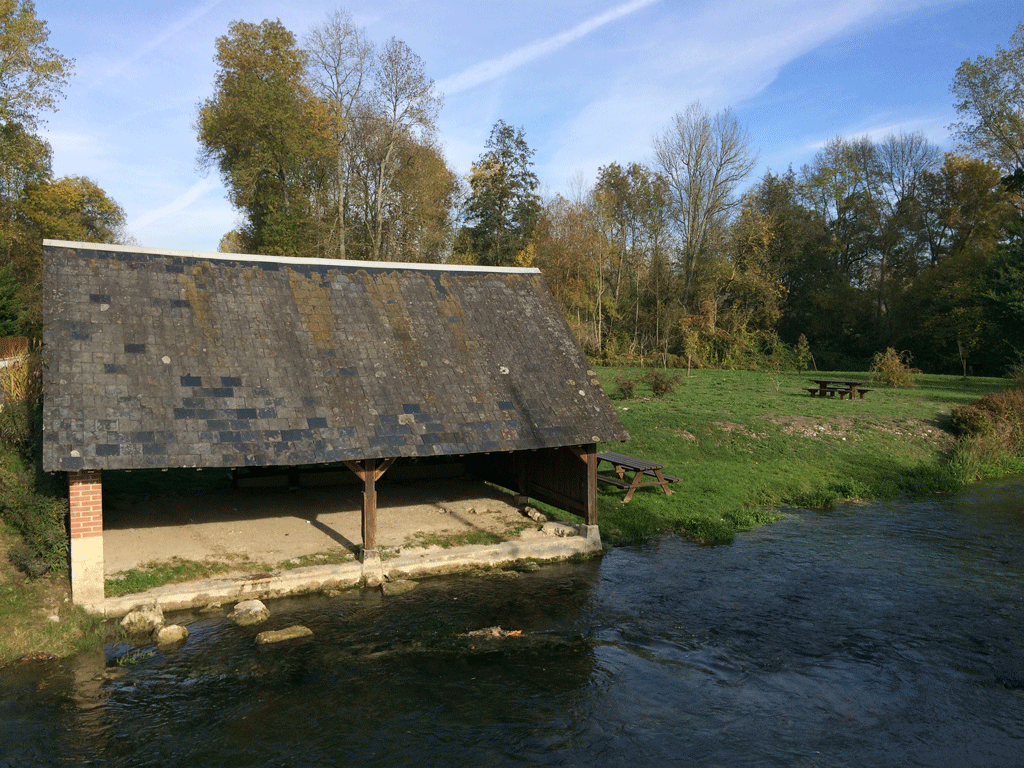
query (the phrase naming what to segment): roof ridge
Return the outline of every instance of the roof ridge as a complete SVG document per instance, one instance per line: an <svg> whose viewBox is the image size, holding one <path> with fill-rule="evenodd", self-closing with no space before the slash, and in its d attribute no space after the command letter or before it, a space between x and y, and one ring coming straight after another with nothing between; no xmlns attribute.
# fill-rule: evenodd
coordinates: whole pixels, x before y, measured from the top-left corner
<svg viewBox="0 0 1024 768"><path fill-rule="evenodd" d="M85 242L43 239L43 247L65 248L151 255L163 255L181 258L243 262L346 267L353 268L431 271L517 274L540 274L540 270L534 267L490 267L473 265L349 260L223 253Z"/></svg>

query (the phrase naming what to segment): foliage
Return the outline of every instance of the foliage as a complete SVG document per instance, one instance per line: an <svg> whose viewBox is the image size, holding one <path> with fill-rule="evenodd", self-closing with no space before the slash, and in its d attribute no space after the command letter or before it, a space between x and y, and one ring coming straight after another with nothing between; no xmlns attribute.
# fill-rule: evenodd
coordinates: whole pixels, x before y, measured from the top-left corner
<svg viewBox="0 0 1024 768"><path fill-rule="evenodd" d="M26 353L10 359L0 370L0 403L0 440L5 445L15 449L28 461L32 460L33 441L40 438L37 422L41 405L39 398L41 379L41 357L38 349L33 349Z"/></svg>
<svg viewBox="0 0 1024 768"><path fill-rule="evenodd" d="M514 128L500 119L493 127L484 152L472 168L469 179L470 192L464 209L467 225L462 234L461 247L471 255L475 263L488 266L512 266L517 253L525 249L537 225L541 207L536 191L539 182L531 167L534 152L528 145L522 128Z"/></svg>
<svg viewBox="0 0 1024 768"><path fill-rule="evenodd" d="M615 391L620 399L629 400L635 397L637 387L639 382L636 378L625 374L622 374L615 377L613 382L615 387Z"/></svg>
<svg viewBox="0 0 1024 768"><path fill-rule="evenodd" d="M19 125L29 130L34 129L40 119L40 112L54 110L73 67L73 61L64 57L47 45L49 33L45 22L37 18L32 0L0 0L0 125Z"/></svg>
<svg viewBox="0 0 1024 768"><path fill-rule="evenodd" d="M872 379L876 382L887 384L894 388L909 388L915 386L915 377L921 372L910 366L911 356L907 351L898 352L890 347L884 352L875 353L870 369Z"/></svg>
<svg viewBox="0 0 1024 768"><path fill-rule="evenodd" d="M670 214L681 246L680 269L683 277L682 300L687 305L700 271L708 268L714 253L714 245L729 217L738 204L738 187L754 167L757 159L750 146L750 137L728 109L712 117L698 101L673 117L672 126L653 142L657 165L668 186L670 197Z"/></svg>
<svg viewBox="0 0 1024 768"><path fill-rule="evenodd" d="M16 337L24 334L26 329L27 315L23 302L18 290L18 284L15 278L10 264L5 264L0 267L0 338Z"/></svg>
<svg viewBox="0 0 1024 768"><path fill-rule="evenodd" d="M655 397L664 397L671 393L675 387L675 380L661 369L655 368L648 369L643 378L644 382L650 387Z"/></svg>
<svg viewBox="0 0 1024 768"><path fill-rule="evenodd" d="M4 522L20 534L21 540L9 547L8 556L13 564L31 577L37 577L48 572L66 573L68 552L68 536L65 526L65 520L68 513L68 503L65 495L58 492L42 492L37 489L35 473L30 464L18 455L8 453L0 466L0 514Z"/></svg>
<svg viewBox="0 0 1024 768"><path fill-rule="evenodd" d="M988 57L980 55L973 60L964 61L957 70L951 89L957 100L955 106L962 119L950 126L964 148L996 163L1008 174L1024 167L1024 91L1020 85L1024 80L1024 24L1020 24L1012 36L1008 49L997 46L995 55Z"/></svg>
<svg viewBox="0 0 1024 768"><path fill-rule="evenodd" d="M309 224L309 192L310 164L322 159L326 152L319 126L322 115L304 81L306 55L296 47L294 36L277 21L266 20L258 25L240 21L231 23L228 34L217 38L215 94L199 105L197 123L201 165L218 169L233 204L246 213L247 235L256 252L283 255L298 255L303 231Z"/></svg>
<svg viewBox="0 0 1024 768"><path fill-rule="evenodd" d="M813 363L813 357L810 350L810 346L806 336L804 334L800 334L795 351L795 355L796 369L798 373L808 370L810 367L807 363Z"/></svg>

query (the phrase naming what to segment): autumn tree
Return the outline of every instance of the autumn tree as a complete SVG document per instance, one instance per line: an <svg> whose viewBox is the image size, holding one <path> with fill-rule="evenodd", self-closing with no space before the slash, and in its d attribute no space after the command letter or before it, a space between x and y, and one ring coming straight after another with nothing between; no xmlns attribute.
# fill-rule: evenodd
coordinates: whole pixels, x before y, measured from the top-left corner
<svg viewBox="0 0 1024 768"><path fill-rule="evenodd" d="M0 325L5 333L16 327L38 329L41 321L42 238L58 238L112 243L123 236L124 213L93 181L80 177L52 178L50 145L36 133L45 113L56 110L74 63L49 46L47 23L37 18L31 0L0 0L0 295Z"/></svg>
<svg viewBox="0 0 1024 768"><path fill-rule="evenodd" d="M513 128L500 119L493 127L484 152L472 167L469 179L470 190L465 211L467 225L462 234L462 246L476 263L489 266L509 266L514 264L516 254L526 248L536 226L541 208L540 199L536 192L539 182L532 169L534 152L527 144L522 128Z"/></svg>
<svg viewBox="0 0 1024 768"><path fill-rule="evenodd" d="M48 46L49 32L45 22L37 18L32 0L0 0L0 125L18 124L28 131L34 130L41 118L41 113L55 110L72 70L73 62Z"/></svg>
<svg viewBox="0 0 1024 768"><path fill-rule="evenodd" d="M997 46L995 54L990 57L980 55L973 60L965 60L957 70L951 89L956 99L955 107L962 119L949 126L964 150L994 163L1007 175L1024 168L1024 24L1020 24L1012 36L1008 49Z"/></svg>
<svg viewBox="0 0 1024 768"><path fill-rule="evenodd" d="M306 54L297 48L294 36L277 21L264 20L260 25L240 21L232 22L227 33L216 40L215 94L200 103L196 123L202 168L217 167L233 204L246 214L245 236L252 252L285 255L299 255L308 241L301 234L310 222L311 184L326 157L321 104L314 100L305 80Z"/></svg>

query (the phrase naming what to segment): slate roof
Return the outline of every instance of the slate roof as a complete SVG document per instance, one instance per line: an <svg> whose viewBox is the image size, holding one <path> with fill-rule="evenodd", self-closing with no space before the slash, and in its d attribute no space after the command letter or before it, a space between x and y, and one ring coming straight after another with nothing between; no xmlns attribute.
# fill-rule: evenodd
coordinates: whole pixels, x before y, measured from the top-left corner
<svg viewBox="0 0 1024 768"><path fill-rule="evenodd" d="M531 449L629 439L538 270L288 259L44 241L44 469L59 470L292 465L399 456L428 456Z"/></svg>

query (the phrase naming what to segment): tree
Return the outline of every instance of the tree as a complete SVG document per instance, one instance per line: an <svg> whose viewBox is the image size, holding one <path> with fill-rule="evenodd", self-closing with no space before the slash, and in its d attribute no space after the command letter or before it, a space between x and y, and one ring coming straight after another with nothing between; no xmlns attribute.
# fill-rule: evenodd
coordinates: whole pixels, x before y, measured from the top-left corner
<svg viewBox="0 0 1024 768"><path fill-rule="evenodd" d="M85 177L74 176L61 178L49 184L38 184L28 187L25 209L44 238L103 243L123 242L123 230L126 220L123 209L91 180Z"/></svg>
<svg viewBox="0 0 1024 768"><path fill-rule="evenodd" d="M957 70L951 89L957 100L955 106L962 119L950 126L953 134L960 142L962 148L995 163L1007 175L1024 168L1024 24L1020 24L1010 39L1010 46L1006 49L997 46L995 55L991 57L979 56L973 60L965 60Z"/></svg>
<svg viewBox="0 0 1024 768"><path fill-rule="evenodd" d="M374 117L369 123L378 126L379 133L375 142L379 150L374 167L374 180L371 205L373 220L371 234L373 258L379 259L382 253L384 225L389 198L399 167L398 157L399 147L403 142L414 141L429 142L435 132L435 123L443 99L435 92L433 80L426 76L422 60L402 41L392 38L378 55L375 87L372 93Z"/></svg>
<svg viewBox="0 0 1024 768"><path fill-rule="evenodd" d="M326 105L333 153L335 159L330 176L333 200L330 208L334 215L330 230L332 234L332 246L328 249L342 259L346 258L346 210L349 203L348 197L356 151L353 140L353 128L357 111L365 108L365 101L373 70L373 47L360 29L353 25L350 13L338 11L328 16L325 23L313 29L306 40L311 86L315 95Z"/></svg>
<svg viewBox="0 0 1024 768"><path fill-rule="evenodd" d="M513 264L517 253L526 248L539 219L541 204L536 191L539 181L531 169L534 151L527 144L522 128L514 128L500 119L493 127L483 153L471 170L469 181L470 191L466 206L467 228L464 233L465 246L476 263L489 266L508 266Z"/></svg>
<svg viewBox="0 0 1024 768"><path fill-rule="evenodd" d="M31 0L0 0L0 125L16 124L31 132L38 124L41 112L54 110L73 67L73 62L46 45L49 35L46 23L36 18L34 6Z"/></svg>
<svg viewBox="0 0 1024 768"><path fill-rule="evenodd" d="M600 230L595 207L586 199L570 200L560 195L547 202L542 211L532 239L535 249L535 265L542 270L553 294L575 335L588 354L597 355L603 351L603 319L606 288L604 281L604 264L608 251L607 241Z"/></svg>
<svg viewBox="0 0 1024 768"><path fill-rule="evenodd" d="M310 241L301 234L309 227L313 183L326 157L323 105L315 101L305 82L306 55L295 47L295 37L277 21L265 20L259 25L238 21L231 23L228 34L217 39L215 94L199 104L197 123L201 167L217 166L233 204L246 213L246 237L255 252L282 255L299 255Z"/></svg>
<svg viewBox="0 0 1024 768"><path fill-rule="evenodd" d="M688 303L697 271L710 256L714 245L739 202L737 189L756 164L756 157L751 148L749 135L728 109L712 117L699 102L694 102L682 113L676 113L669 129L653 143L657 167L667 181L672 200L671 209L679 240L680 266L684 279L682 301Z"/></svg>

